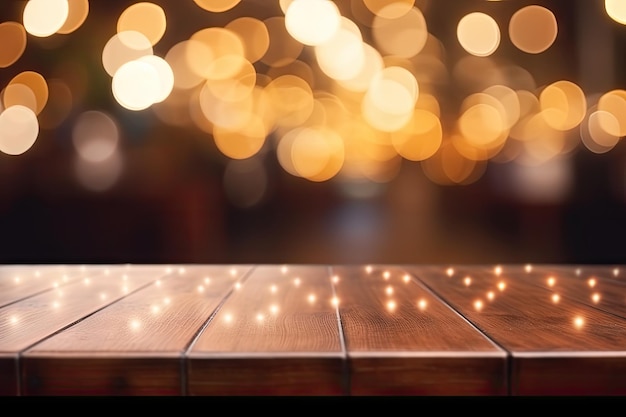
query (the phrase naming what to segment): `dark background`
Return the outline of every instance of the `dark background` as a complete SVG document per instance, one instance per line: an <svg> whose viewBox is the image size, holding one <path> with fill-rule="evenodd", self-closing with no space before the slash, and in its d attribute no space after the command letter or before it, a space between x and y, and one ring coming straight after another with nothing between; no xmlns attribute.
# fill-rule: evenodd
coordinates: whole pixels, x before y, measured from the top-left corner
<svg viewBox="0 0 626 417"><path fill-rule="evenodd" d="M104 43L115 33L116 18L132 1L91 1L88 19L76 32L40 40L29 35L26 52L15 65L0 70L0 88L21 71L34 70L49 78L67 67L86 79L84 94L73 103L72 111L63 124L52 130L42 130L34 146L21 156L0 155L0 262L12 263L370 263L626 263L626 169L623 142L607 153L597 155L582 146L570 155L573 171L569 189L559 199L529 199L515 192L510 165L489 162L479 180L466 185L441 185L429 180L419 162L402 161L398 174L390 182L355 185L373 191L368 198L351 197L337 178L319 184L289 175L280 167L273 152L264 152L261 160L267 177L267 189L261 201L250 207L242 207L226 192L222 182L229 160L218 152L207 133L192 129L183 130L162 124L151 111L129 112L116 105L110 92L110 81L99 60ZM528 1L435 0L421 2L430 32L444 42L451 63L462 53L455 39L456 22L468 11L487 11L504 27L511 14L525 4L542 4L554 11L560 27L556 43L542 55L527 55L515 49L508 40L505 29L495 58L514 61L532 73L540 86L563 78L577 82L588 95L626 86L623 49L626 28L605 16L602 1L578 0ZM81 111L98 109L114 114L123 128L120 146L124 149L124 172L113 188L100 192L87 190L77 181L73 169L74 155L69 138L73 121ZM201 10L190 0L155 1L168 13L168 30L154 51L163 57L169 47L202 27L221 25L237 16L250 15L261 18L279 14L278 1L244 1L232 10L219 16ZM3 0L0 6L0 21L20 20L25 1ZM462 97L452 86L446 93L452 100Z"/></svg>

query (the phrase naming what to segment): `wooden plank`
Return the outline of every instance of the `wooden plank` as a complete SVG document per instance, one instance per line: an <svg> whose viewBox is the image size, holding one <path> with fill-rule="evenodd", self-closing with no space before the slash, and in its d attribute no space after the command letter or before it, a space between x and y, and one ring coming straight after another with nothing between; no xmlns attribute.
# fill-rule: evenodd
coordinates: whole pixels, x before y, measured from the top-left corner
<svg viewBox="0 0 626 417"><path fill-rule="evenodd" d="M369 267L334 266L336 292L340 301L339 310L349 358L351 395L507 395L506 353L424 287L415 282L408 274L398 268L378 265Z"/></svg>
<svg viewBox="0 0 626 417"><path fill-rule="evenodd" d="M460 265L449 269L441 266L425 267L412 267L406 268L464 316L511 354L511 395L622 395L626 393L626 319L600 310L585 303L566 297L552 300L553 292L529 282L518 273L507 273L490 266Z"/></svg>
<svg viewBox="0 0 626 417"><path fill-rule="evenodd" d="M102 269L93 267L66 265L4 265L0 267L0 307L1 307L53 288L57 288L85 277L87 273L91 274L95 274Z"/></svg>
<svg viewBox="0 0 626 417"><path fill-rule="evenodd" d="M18 363L18 359L16 355L0 353L0 396L16 396L19 394Z"/></svg>
<svg viewBox="0 0 626 417"><path fill-rule="evenodd" d="M561 297L566 297L618 316L626 318L626 280L619 278L619 268L606 266L593 266L581 268L565 267L561 265L507 266L503 270L503 274L511 274L544 288Z"/></svg>
<svg viewBox="0 0 626 417"><path fill-rule="evenodd" d="M188 395L338 395L345 394L343 366L345 355L341 341L336 308L331 302L333 296L328 267L299 265L293 266L264 265L257 267L239 290L232 293L192 346L188 353Z"/></svg>
<svg viewBox="0 0 626 417"><path fill-rule="evenodd" d="M137 292L84 319L70 328L38 344L22 354L22 390L25 395L183 395L182 355L194 337L238 279L242 278L251 267L243 266L235 268L222 265L177 266L167 279L157 281Z"/></svg>
<svg viewBox="0 0 626 417"><path fill-rule="evenodd" d="M127 267L110 266L94 274L88 270L83 279L65 282L63 273L56 277L51 271L58 271L55 266L41 274L51 283L61 283L57 285L50 285L48 290L7 305L0 309L0 368L10 370L15 368L20 352L52 334L61 330L100 308L155 279L154 267L149 274L139 275ZM18 374L8 373L2 376L0 384L0 392L19 392L19 379Z"/></svg>

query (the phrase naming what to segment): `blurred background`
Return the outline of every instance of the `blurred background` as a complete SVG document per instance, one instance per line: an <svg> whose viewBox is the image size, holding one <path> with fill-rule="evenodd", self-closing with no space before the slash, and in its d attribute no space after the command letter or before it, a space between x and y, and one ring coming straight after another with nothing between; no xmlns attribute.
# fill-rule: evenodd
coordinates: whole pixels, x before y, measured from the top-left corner
<svg viewBox="0 0 626 417"><path fill-rule="evenodd" d="M619 0L488 1L484 0L290 0L156 0L149 2L122 0L1 0L0 21L0 262L7 263L558 263L626 263L626 160L621 139L626 133L625 4Z"/></svg>

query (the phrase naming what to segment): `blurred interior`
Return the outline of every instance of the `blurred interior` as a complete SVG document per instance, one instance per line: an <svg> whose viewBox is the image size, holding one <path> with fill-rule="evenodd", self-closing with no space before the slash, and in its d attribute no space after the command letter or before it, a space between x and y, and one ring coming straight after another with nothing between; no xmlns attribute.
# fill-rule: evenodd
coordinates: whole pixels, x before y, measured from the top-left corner
<svg viewBox="0 0 626 417"><path fill-rule="evenodd" d="M619 1L426 0L416 1L336 0L333 7L308 0L182 0L174 1L3 0L0 10L0 151L0 262L13 263L626 263L626 162L622 140L626 130L626 100L624 60L626 9ZM159 88L148 88L150 79L165 81L162 75L143 61L144 78L132 79L132 68L124 63L154 55L170 66L174 78ZM123 49L121 33L144 33L149 47ZM68 8L61 22L46 6L61 10L64 1ZM131 90L136 93L162 91L146 103L147 95L124 95Z"/></svg>

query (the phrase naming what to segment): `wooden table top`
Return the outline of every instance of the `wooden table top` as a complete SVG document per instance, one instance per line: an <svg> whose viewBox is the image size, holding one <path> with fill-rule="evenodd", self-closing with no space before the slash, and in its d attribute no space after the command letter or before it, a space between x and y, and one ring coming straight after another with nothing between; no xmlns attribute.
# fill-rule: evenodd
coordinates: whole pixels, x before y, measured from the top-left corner
<svg viewBox="0 0 626 417"><path fill-rule="evenodd" d="M0 265L0 394L7 396L96 395L234 396L239 395L417 396L626 395L626 268L616 265L174 265Z"/></svg>

